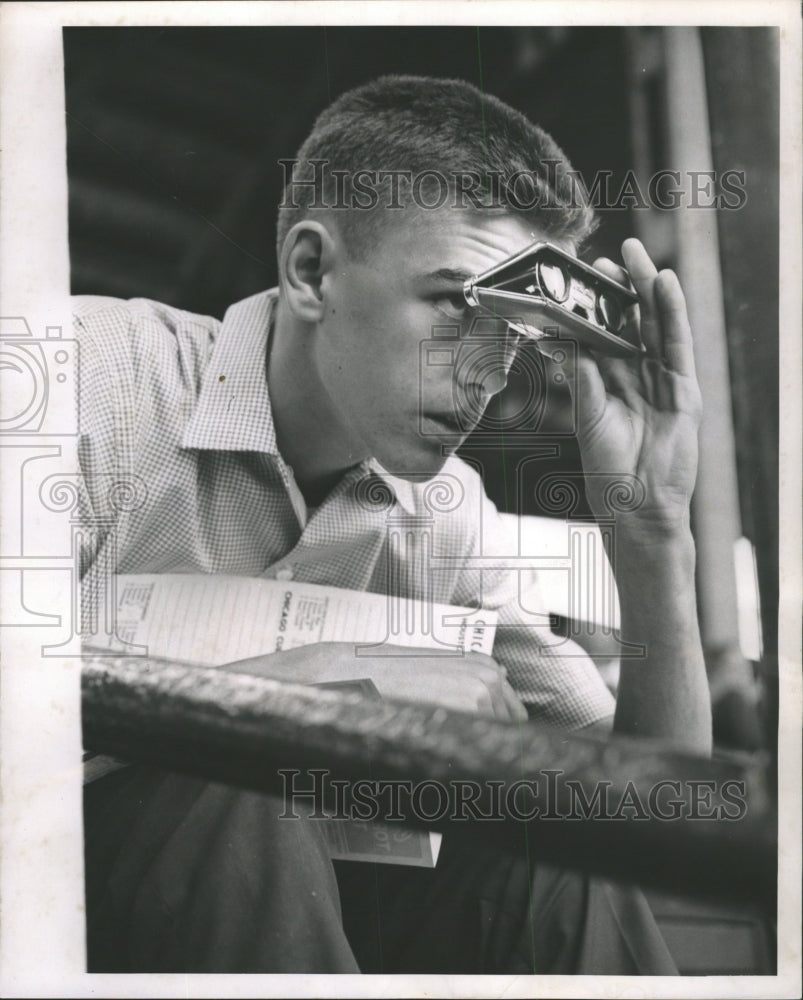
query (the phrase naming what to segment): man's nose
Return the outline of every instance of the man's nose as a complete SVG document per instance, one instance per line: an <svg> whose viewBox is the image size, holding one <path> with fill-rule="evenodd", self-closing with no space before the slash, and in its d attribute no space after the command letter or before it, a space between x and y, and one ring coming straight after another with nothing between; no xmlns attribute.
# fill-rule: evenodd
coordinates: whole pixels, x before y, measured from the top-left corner
<svg viewBox="0 0 803 1000"><path fill-rule="evenodd" d="M509 373L515 358L517 347L517 340L510 338L504 341L498 340L472 345L465 344L461 350L456 373L457 379L466 393L479 405L485 406L489 400L506 388Z"/></svg>
<svg viewBox="0 0 803 1000"><path fill-rule="evenodd" d="M483 395L490 398L502 391L506 388L509 366L503 366L501 362L498 366L494 367L488 371L483 380L480 389Z"/></svg>

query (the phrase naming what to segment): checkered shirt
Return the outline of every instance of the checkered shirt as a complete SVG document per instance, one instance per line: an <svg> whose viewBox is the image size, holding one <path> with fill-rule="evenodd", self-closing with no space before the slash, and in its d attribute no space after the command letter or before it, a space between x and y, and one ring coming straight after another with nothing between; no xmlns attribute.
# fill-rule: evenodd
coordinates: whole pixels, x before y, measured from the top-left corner
<svg viewBox="0 0 803 1000"><path fill-rule="evenodd" d="M503 557L485 559L482 569L471 563L475 556L493 557L501 553L502 523L475 470L453 455L434 479L414 483L391 476L372 459L350 469L321 505L308 515L291 470L278 452L266 377L267 340L276 291L260 293L229 308L222 322L143 299L125 301L96 296L76 299L76 336L79 342L79 457L83 480L82 514L86 527L82 557L84 568L103 565L119 573L227 573L287 579L498 610L499 620L493 655L534 718L573 729L610 716L614 702L594 665L574 643L552 635L532 570L511 569Z"/></svg>

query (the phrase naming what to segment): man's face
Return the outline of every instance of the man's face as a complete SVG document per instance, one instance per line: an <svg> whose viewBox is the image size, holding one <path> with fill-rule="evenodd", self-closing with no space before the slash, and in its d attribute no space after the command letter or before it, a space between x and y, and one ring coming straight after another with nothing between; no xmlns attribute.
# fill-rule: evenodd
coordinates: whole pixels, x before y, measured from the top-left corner
<svg viewBox="0 0 803 1000"><path fill-rule="evenodd" d="M405 209L398 212L399 219L390 223L379 247L364 263L346 258L325 277L326 309L315 354L321 379L340 418L357 440L390 472L403 476L434 475L442 466L446 456L462 442L479 419L490 398L504 387L504 377L514 358L516 340L503 321L483 319L478 326L462 292L464 279L487 269L540 238L524 221L508 215L483 215L445 208L435 211ZM447 351L434 355L447 363L422 363L422 342L445 337L441 342ZM448 363L449 351L455 363Z"/></svg>

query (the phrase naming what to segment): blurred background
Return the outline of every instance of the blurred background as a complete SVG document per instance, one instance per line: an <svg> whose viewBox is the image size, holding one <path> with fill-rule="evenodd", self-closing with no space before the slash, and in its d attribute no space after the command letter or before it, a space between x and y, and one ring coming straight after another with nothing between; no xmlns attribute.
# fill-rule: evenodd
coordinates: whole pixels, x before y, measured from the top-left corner
<svg viewBox="0 0 803 1000"><path fill-rule="evenodd" d="M777 720L778 495L778 294L779 38L774 28L362 27L150 28L69 28L64 31L70 209L69 228L73 292L154 299L221 318L230 303L276 284L274 232L283 176L278 160L293 157L319 112L342 91L387 72L463 78L515 106L552 133L589 186L601 177L609 196L598 212L601 224L582 256L591 263L600 253L618 259L622 239L637 234L658 264L678 270L688 300L705 408L693 525L698 551L699 612L714 703L717 746L775 753ZM582 520L589 514L581 492L569 510L543 505L535 485L551 473L581 482L568 398L536 352L526 350L495 410L461 450L482 471L489 494L505 512ZM746 971L738 963L767 968L766 939L728 918L729 945L711 968L710 936L689 953L686 919L686 971ZM661 170L681 171L681 207L661 208L650 195L650 180ZM725 196L729 207L710 207L727 171L745 196ZM517 426L518 421L534 395L537 422Z"/></svg>

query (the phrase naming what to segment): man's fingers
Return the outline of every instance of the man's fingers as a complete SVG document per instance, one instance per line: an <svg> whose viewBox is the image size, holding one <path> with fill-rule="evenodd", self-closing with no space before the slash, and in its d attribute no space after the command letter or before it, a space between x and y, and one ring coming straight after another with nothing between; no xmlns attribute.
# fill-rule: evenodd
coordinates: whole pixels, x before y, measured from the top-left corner
<svg viewBox="0 0 803 1000"><path fill-rule="evenodd" d="M606 396L606 388L597 362L587 350L577 345L575 350L569 350L567 344L553 341L543 341L538 349L552 360L559 368L571 395L575 423L592 423L604 411Z"/></svg>
<svg viewBox="0 0 803 1000"><path fill-rule="evenodd" d="M662 353L666 366L672 371L682 375L693 376L695 371L692 337L689 323L684 295L677 277L672 270L663 270L658 274L655 284L655 291L657 306L661 317L662 337Z"/></svg>
<svg viewBox="0 0 803 1000"><path fill-rule="evenodd" d="M641 241L635 238L628 238L622 245L622 255L631 282L638 293L651 291L652 285L658 272L656 267ZM645 299L652 301L652 295L645 295Z"/></svg>
<svg viewBox="0 0 803 1000"><path fill-rule="evenodd" d="M526 708L515 693L511 686L505 681L502 688L504 699L512 721L527 721L529 717Z"/></svg>
<svg viewBox="0 0 803 1000"><path fill-rule="evenodd" d="M627 287L631 286L629 275L625 269L608 258L601 257L594 261L592 266L615 281Z"/></svg>
<svg viewBox="0 0 803 1000"><path fill-rule="evenodd" d="M661 357L662 351L660 322L655 295L655 281L658 273L655 265L641 242L634 238L623 241L622 254L632 284L639 298L641 338L649 354Z"/></svg>
<svg viewBox="0 0 803 1000"><path fill-rule="evenodd" d="M649 353L662 358L669 369L679 374L694 375L694 355L684 296L676 275L670 270L664 270L659 273L639 239L628 239L623 243L622 251L627 267L627 271L606 258L599 258L593 265L601 272L623 284L631 283L639 296L642 339Z"/></svg>
<svg viewBox="0 0 803 1000"><path fill-rule="evenodd" d="M607 258L601 257L594 261L593 267L612 279L629 288L634 289L629 273L621 266ZM626 310L626 324L637 337L641 335L641 319L642 311L639 305L635 304ZM650 333L648 329L647 338L650 339ZM649 310L644 313L649 316Z"/></svg>
<svg viewBox="0 0 803 1000"><path fill-rule="evenodd" d="M498 719L505 721L525 721L528 717L526 710L517 697L506 680L501 681L489 686L489 690L494 716Z"/></svg>
<svg viewBox="0 0 803 1000"><path fill-rule="evenodd" d="M465 659L472 663L478 677L482 679L488 691L495 717L503 720L522 721L527 721L529 717L526 709L507 680L505 668L491 657L480 653L474 653Z"/></svg>

